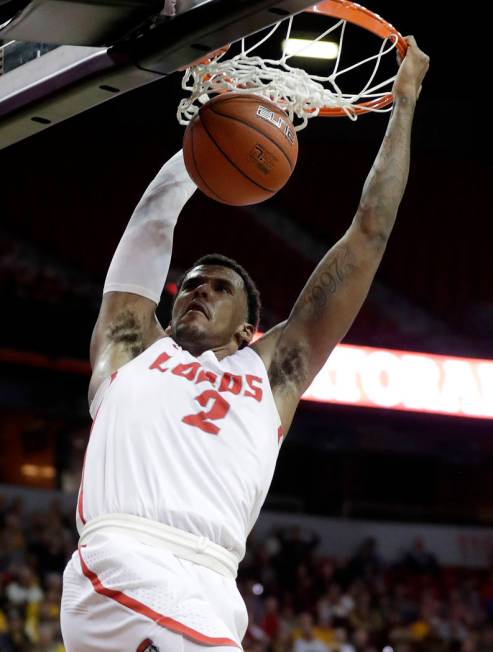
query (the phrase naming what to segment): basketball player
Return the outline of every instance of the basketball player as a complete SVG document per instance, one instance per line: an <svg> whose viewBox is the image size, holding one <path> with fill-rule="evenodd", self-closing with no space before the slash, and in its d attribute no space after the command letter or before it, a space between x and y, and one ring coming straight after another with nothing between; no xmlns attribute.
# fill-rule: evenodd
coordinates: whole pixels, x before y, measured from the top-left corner
<svg viewBox="0 0 493 652"><path fill-rule="evenodd" d="M409 47L393 86L395 102L383 143L367 179L357 213L343 238L331 248L310 277L288 318L251 345L259 317L259 298L255 286L244 269L229 259L213 256L196 262L186 274L178 290L170 323L164 330L154 315L169 266L174 225L182 208L195 189L184 168L181 151L166 163L139 202L114 256L106 280L102 305L91 343L92 376L88 393L94 421L85 461L77 509L80 543L65 571L62 607L62 626L67 652L200 652L200 648L239 650L247 622L246 610L235 584L237 567L244 554L246 537L256 520L272 478L280 444L289 428L301 396L347 331L363 303L386 246L407 181L413 113L429 60L419 49L413 37L407 37Z"/></svg>

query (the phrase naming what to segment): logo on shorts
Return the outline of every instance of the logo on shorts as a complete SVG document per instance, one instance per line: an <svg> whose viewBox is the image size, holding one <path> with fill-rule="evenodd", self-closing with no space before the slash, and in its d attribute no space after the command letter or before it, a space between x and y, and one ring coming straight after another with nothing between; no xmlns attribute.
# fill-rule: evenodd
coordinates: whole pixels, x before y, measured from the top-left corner
<svg viewBox="0 0 493 652"><path fill-rule="evenodd" d="M137 648L136 652L159 652L159 648L153 644L152 640L148 639L145 639L145 640L141 642L139 646Z"/></svg>

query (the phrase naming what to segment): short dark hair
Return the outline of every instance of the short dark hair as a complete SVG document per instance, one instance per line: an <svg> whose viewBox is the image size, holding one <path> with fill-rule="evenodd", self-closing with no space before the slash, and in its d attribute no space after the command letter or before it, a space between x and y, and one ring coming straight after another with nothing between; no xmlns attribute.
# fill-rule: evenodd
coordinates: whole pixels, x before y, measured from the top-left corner
<svg viewBox="0 0 493 652"><path fill-rule="evenodd" d="M245 268L233 259L218 253L211 253L203 256L194 262L190 268L185 272L177 284L177 293L180 291L184 280L191 271L198 266L203 265L208 265L219 266L229 268L236 272L243 279L247 300L248 322L257 328L260 319L261 305L260 294L256 285Z"/></svg>

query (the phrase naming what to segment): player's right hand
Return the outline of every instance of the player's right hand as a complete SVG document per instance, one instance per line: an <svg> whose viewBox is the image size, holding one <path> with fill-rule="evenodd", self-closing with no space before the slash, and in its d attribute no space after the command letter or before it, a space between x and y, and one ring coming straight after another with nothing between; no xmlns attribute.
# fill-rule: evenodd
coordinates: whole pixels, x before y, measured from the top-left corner
<svg viewBox="0 0 493 652"><path fill-rule="evenodd" d="M394 98L404 98L416 101L420 94L423 80L429 68L429 58L418 46L413 36L405 36L408 47L405 57L401 60L398 54L398 61L400 65L392 90Z"/></svg>

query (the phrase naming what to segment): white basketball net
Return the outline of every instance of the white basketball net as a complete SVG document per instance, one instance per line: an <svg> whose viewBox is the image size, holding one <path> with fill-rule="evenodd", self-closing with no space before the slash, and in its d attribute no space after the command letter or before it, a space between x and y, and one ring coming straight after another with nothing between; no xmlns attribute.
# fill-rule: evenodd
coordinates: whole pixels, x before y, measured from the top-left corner
<svg viewBox="0 0 493 652"><path fill-rule="evenodd" d="M373 84L382 57L397 47L397 35L383 40L378 53L343 69L339 69L346 21L340 20L311 42L292 54L286 53L286 44L290 36L294 17L292 16L277 23L264 37L247 49L245 39L241 39L241 52L230 59L223 60L224 53L208 63L201 63L187 68L182 81L182 88L191 95L181 100L178 107L177 117L180 124L187 125L212 95L226 91L247 92L265 97L284 109L297 131L306 127L308 120L318 115L322 107L339 107L352 120L356 120L358 116L354 106L361 101L375 100L388 94L396 75L386 80ZM291 57L300 55L305 50L339 28L340 32L338 54L332 73L326 76L311 75L302 69L289 66L288 61ZM339 86L339 78L346 73L371 61L375 62L369 80L358 93L344 93ZM266 59L249 55L276 32L282 23L287 23L287 33L280 60ZM386 112L391 110L392 106L383 108L367 107L371 112Z"/></svg>

